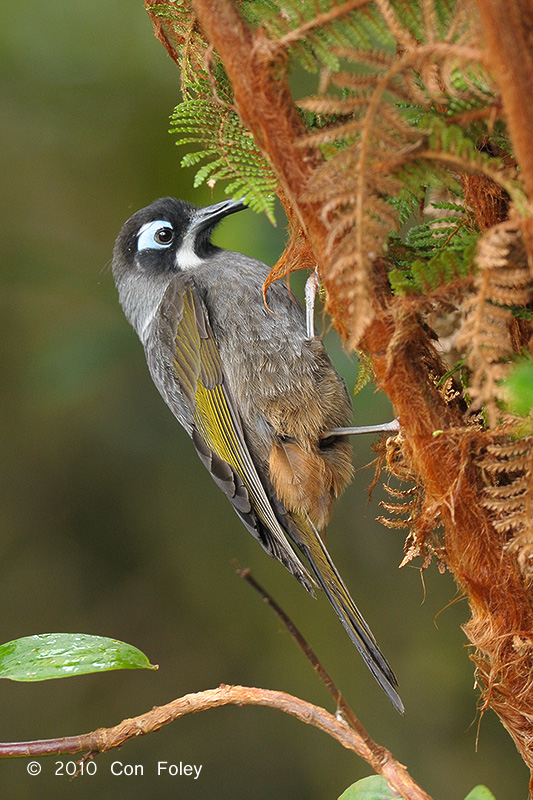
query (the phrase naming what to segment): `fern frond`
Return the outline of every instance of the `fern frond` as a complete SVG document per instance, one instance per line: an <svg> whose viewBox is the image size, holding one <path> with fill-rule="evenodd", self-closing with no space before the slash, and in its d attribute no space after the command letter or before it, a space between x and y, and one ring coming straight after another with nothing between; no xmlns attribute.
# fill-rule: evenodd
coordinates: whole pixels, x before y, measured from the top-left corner
<svg viewBox="0 0 533 800"><path fill-rule="evenodd" d="M358 351L357 355L359 360L356 379L352 392L354 396L356 395L367 385L374 379L374 375L371 360L366 352L362 351Z"/></svg>
<svg viewBox="0 0 533 800"><path fill-rule="evenodd" d="M482 504L496 515L492 522L497 531L508 536L507 550L517 556L517 560L527 585L533 584L533 436L527 436L520 439L509 440L509 435L503 431L495 434L493 443L488 445L479 466L492 477L493 483L485 489L485 499ZM516 426L517 420L510 419L511 433Z"/></svg>
<svg viewBox="0 0 533 800"><path fill-rule="evenodd" d="M198 186L207 181L211 186L220 181L228 181L225 192L235 197L239 196L257 211L263 211L274 222L274 201L277 184L272 172L261 155L251 136L231 107L223 107L211 100L187 100L177 106L171 117L171 132L181 135L176 144L201 144L204 150L186 154L182 159L182 166L192 166L204 161L195 174L194 185Z"/></svg>
<svg viewBox="0 0 533 800"><path fill-rule="evenodd" d="M426 568L435 556L440 570L443 560L443 550L439 540L437 531L441 523L438 509L435 504L428 502L423 488L416 484L415 478L408 469L403 456L401 439L401 435L394 437L388 437L377 444L375 448L378 452L377 470L373 485L378 481L381 468L384 460L388 473L402 484L409 482L415 484L407 488L397 488L384 483L383 487L392 500L387 502L380 502L380 506L390 514L400 517L378 516L377 520L390 529L410 530L404 546L405 556L400 566L403 566L419 555L423 558L422 569Z"/></svg>
<svg viewBox="0 0 533 800"><path fill-rule="evenodd" d="M495 157L479 148L479 138L472 138L472 134L454 124L447 124L445 120L435 117L428 121L428 135L425 142L409 156L415 159L419 158L440 164L459 173L480 174L485 175L506 191L519 209L525 209L527 205L527 198L515 168L505 166L501 158Z"/></svg>
<svg viewBox="0 0 533 800"><path fill-rule="evenodd" d="M523 241L520 222L516 220L510 220L492 228L480 239L475 257L479 271L475 281L475 291L465 304L459 341L466 349L467 363L471 371L471 384L469 390L475 408L485 407L491 426L495 424L501 412L500 406L505 397L502 381L508 374L514 352L511 336L511 326L513 318L513 306L525 306L531 301L533 284Z"/></svg>
<svg viewBox="0 0 533 800"><path fill-rule="evenodd" d="M262 0L251 0L240 5L246 20L255 27L261 26L272 43L280 49L284 50L308 72L317 73L321 67L335 72L339 70L342 58L339 52L342 48L350 49L375 48L378 43L383 43L393 51L395 43L389 32L379 11L370 4L362 4L356 0L346 0L342 3L329 0L316 0L312 3L303 3L298 0L285 0L273 3Z"/></svg>
<svg viewBox="0 0 533 800"><path fill-rule="evenodd" d="M412 3L390 0L381 0L375 4L396 47L379 49L376 41L369 50L336 50L343 65L328 81L332 91L302 100L300 105L319 120L302 142L302 146L316 148L327 162L316 169L307 187L306 198L321 205L329 232L328 249L332 259L327 271L347 292L338 299L348 308L354 308L354 345L369 320L368 275L373 260L384 252L391 233L410 217L432 187L444 188L461 198L463 189L457 173L483 174L503 187L515 202L525 206L525 196L515 171L490 153L479 150L479 124L461 127L453 123L450 110L477 111L494 100L490 82L477 60L480 54L468 37L468 17L455 21L455 3L436 4L431 0L423 0L414 13ZM428 227L426 233L431 240L423 262L412 253L408 261L409 276L394 271L392 278L395 290L423 292L464 276L472 270L472 246L479 233L462 242L462 259L457 253L447 261L434 257L437 250L456 236L451 222L438 233ZM341 276L343 269L353 274L352 283ZM417 244L408 241L407 248L415 251Z"/></svg>
<svg viewBox="0 0 533 800"><path fill-rule="evenodd" d="M295 62L311 73L320 74L316 93L299 101L300 116L307 132L299 144L308 151L316 151L315 167L300 197L319 207L328 232L324 273L337 287L336 302L351 320L350 341L355 346L372 317L371 274L375 259L392 252L401 254L390 277L395 293L435 293L472 275L472 252L484 221L459 208L477 177L497 184L502 195L492 194L499 222L510 201L521 211L526 208L520 177L509 158L504 125L492 117L498 105L494 87L481 60L479 29L474 4L449 0L239 0L238 9L257 41L267 38L270 63L283 71ZM171 124L180 144L191 148L181 162L196 169L194 184L225 182L227 193L243 196L256 210L264 210L272 218L276 179L243 125L234 107L232 88L217 53L209 49L190 2L162 2L155 8L172 26L183 62L182 85L184 102L175 110ZM447 190L454 201L439 219L418 224L400 245L391 234L421 211L433 189ZM499 286L500 306L510 304L515 291L512 274L509 287ZM501 139L500 149L485 146L493 134Z"/></svg>
<svg viewBox="0 0 533 800"><path fill-rule="evenodd" d="M440 250L437 254L427 260L413 260L406 269L394 269L389 274L392 291L396 294L418 294L427 295L439 287L464 278L472 274L474 267L474 254L476 243L474 237L468 237L470 239L463 249L459 248L448 248Z"/></svg>
<svg viewBox="0 0 533 800"><path fill-rule="evenodd" d="M188 2L169 2L156 4L150 7L151 13L170 24L173 35L173 39L177 47L181 62L181 89L183 97L187 97L187 90L190 83L194 83L200 74L205 74L205 55L209 45L198 27L195 11Z"/></svg>

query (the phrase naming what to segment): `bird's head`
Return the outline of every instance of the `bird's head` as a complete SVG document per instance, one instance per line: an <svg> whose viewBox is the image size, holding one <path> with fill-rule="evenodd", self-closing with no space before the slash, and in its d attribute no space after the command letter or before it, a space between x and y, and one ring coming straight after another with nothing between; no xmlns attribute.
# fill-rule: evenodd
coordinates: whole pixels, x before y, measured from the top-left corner
<svg viewBox="0 0 533 800"><path fill-rule="evenodd" d="M210 240L215 227L225 217L247 207L242 201L228 200L203 208L198 208L181 200L168 197L159 199L132 215L124 224L116 240L113 253L112 270L122 306L128 318L140 335L147 323L148 315L154 313L154 303L158 305L170 278L177 273L194 269L217 252L218 248Z"/></svg>

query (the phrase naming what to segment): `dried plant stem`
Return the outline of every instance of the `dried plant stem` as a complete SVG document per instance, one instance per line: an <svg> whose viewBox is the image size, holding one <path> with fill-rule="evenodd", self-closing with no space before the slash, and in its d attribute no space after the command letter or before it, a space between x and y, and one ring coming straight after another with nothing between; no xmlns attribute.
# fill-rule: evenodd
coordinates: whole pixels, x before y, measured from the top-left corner
<svg viewBox="0 0 533 800"><path fill-rule="evenodd" d="M371 765L376 771L386 777L391 787L400 793L401 797L419 800L429 800L429 796L413 780L403 765L396 761L390 752L376 744L371 738L368 733L344 698L329 674L311 647L286 613L264 588L255 580L248 569L239 569L238 574L252 586L261 596L266 603L271 607L282 622L306 657L334 700L340 712L361 739L367 746L373 757ZM386 774L382 768L382 764L389 764Z"/></svg>
<svg viewBox="0 0 533 800"><path fill-rule="evenodd" d="M272 609L285 626L296 643L306 657L336 703L337 707L350 722L356 729L360 724L352 710L343 698L341 693L311 647L287 614L264 588L253 577L249 569L242 569L237 565L237 574L254 588ZM361 732L365 730L361 727Z"/></svg>
<svg viewBox="0 0 533 800"><path fill-rule="evenodd" d="M129 740L155 731L167 724L189 714L229 705L254 705L275 708L317 728L335 739L345 748L351 750L367 761L379 773L385 777L391 786L406 800L432 800L411 778L403 766L396 761L388 751L380 746L322 708L283 692L250 687L221 685L217 688L189 694L134 718L124 720L116 726L106 729L102 728L87 734L56 739L6 744L0 744L0 757L37 756L66 753L71 754L88 751L90 756L122 746Z"/></svg>
<svg viewBox="0 0 533 800"><path fill-rule="evenodd" d="M533 201L533 150L531 146L531 132L533 128L533 105L530 101L533 76L533 6L530 0L477 0L481 20L485 38L487 68L493 73L502 94L503 105L515 151L529 198Z"/></svg>
<svg viewBox="0 0 533 800"><path fill-rule="evenodd" d="M531 101L531 87L533 83L533 5L530 0L477 0L480 16L485 38L487 67L492 71L501 92L504 111L522 177L530 203L533 203L533 149L531 145L531 132L533 128L533 105ZM524 241L528 254L529 263L533 265L533 219L529 215L523 222Z"/></svg>

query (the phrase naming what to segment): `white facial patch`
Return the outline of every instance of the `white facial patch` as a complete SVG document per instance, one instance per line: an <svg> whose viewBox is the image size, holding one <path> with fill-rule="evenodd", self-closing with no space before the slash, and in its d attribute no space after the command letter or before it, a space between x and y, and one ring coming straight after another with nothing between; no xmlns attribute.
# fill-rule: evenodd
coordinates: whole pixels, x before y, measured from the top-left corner
<svg viewBox="0 0 533 800"><path fill-rule="evenodd" d="M176 265L179 269L184 270L192 269L199 266L203 263L202 259L194 252L195 237L195 233L192 231L186 234L181 245L176 254Z"/></svg>
<svg viewBox="0 0 533 800"><path fill-rule="evenodd" d="M165 249L171 246L174 236L174 232L171 223L166 220L154 220L143 225L140 229L137 238L137 248L138 252L149 249Z"/></svg>

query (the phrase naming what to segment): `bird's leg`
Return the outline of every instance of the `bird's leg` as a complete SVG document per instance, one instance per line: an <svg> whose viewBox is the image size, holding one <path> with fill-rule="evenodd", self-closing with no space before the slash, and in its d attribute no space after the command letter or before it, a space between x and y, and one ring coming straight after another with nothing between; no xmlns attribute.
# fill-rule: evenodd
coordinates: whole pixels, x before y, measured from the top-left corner
<svg viewBox="0 0 533 800"><path fill-rule="evenodd" d="M308 278L305 285L306 321L307 338L312 340L315 336L314 327L314 310L316 295L320 287L318 275L318 268L316 267L314 271ZM338 436L355 435L367 433L374 433L390 431L397 431L401 428L397 419L390 422L376 425L356 427L336 428L331 429L322 434L322 438L327 438L331 436Z"/></svg>
<svg viewBox="0 0 533 800"><path fill-rule="evenodd" d="M400 424L398 418L390 422L374 425L356 427L334 428L323 433L321 438L327 438L333 436L358 435L359 434L384 432L389 431L398 431L400 428Z"/></svg>
<svg viewBox="0 0 533 800"><path fill-rule="evenodd" d="M314 308L316 295L319 289L319 285L316 267L315 270L308 278L305 285L306 320L307 338L311 339L315 338L314 321Z"/></svg>

